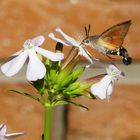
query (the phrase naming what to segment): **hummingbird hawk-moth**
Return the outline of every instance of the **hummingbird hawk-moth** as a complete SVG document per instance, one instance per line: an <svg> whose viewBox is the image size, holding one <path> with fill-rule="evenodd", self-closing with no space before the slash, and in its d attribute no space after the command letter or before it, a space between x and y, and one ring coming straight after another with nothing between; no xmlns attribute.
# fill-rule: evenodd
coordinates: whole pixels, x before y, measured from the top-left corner
<svg viewBox="0 0 140 140"><path fill-rule="evenodd" d="M87 30L86 26L85 29L86 33L86 37L87 38L83 39L82 44L91 46L91 47L104 54L110 58L111 58L110 55L117 55L121 57L124 64L127 65L131 64L132 60L131 56L130 58L127 51L122 45L125 37L128 31L131 24L131 20L130 20L117 24L106 30L101 34L99 35L89 36L90 28L90 24Z"/></svg>

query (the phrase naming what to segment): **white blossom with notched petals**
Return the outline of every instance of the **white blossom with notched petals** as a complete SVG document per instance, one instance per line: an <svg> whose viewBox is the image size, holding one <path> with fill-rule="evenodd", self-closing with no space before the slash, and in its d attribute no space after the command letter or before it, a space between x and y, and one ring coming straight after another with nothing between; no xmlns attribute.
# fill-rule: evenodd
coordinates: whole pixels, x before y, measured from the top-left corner
<svg viewBox="0 0 140 140"><path fill-rule="evenodd" d="M115 82L116 81L120 78L124 77L124 73L117 68L114 64L110 64L108 68L106 69L107 73L107 75L102 78L100 82L99 80L99 82L92 85L91 88L91 93L96 96L100 98L101 99L109 99L110 95L111 95L113 90L113 86Z"/></svg>
<svg viewBox="0 0 140 140"><path fill-rule="evenodd" d="M26 77L27 75L27 80L31 81L35 81L39 79L41 79L45 76L46 70L45 66L44 65L38 57L37 54L38 53L47 58L53 61L59 61L63 59L64 57L62 53L56 53L48 51L39 47L44 42L45 38L43 36L39 36L32 39L27 40L24 42L23 49L17 52L11 56L12 59L1 66L1 69L4 74L9 77L10 77L18 73L24 64L28 57L29 59L29 60L27 68Z"/></svg>
<svg viewBox="0 0 140 140"><path fill-rule="evenodd" d="M94 67L94 66L101 67L103 66L101 62L97 59L92 56L91 55L86 49L84 45L80 42L77 41L73 38L65 34L60 28L56 28L56 32L57 32L64 38L63 40L58 38L52 33L49 34L49 37L54 40L63 44L67 46L71 46L76 47L79 49L79 54L85 57L90 63L91 64L86 66L89 67L91 66Z"/></svg>
<svg viewBox="0 0 140 140"><path fill-rule="evenodd" d="M25 134L26 133L21 132L13 133L7 133L9 134L6 133L7 129L6 125L5 124L1 124L0 127L0 140L12 140L16 138Z"/></svg>

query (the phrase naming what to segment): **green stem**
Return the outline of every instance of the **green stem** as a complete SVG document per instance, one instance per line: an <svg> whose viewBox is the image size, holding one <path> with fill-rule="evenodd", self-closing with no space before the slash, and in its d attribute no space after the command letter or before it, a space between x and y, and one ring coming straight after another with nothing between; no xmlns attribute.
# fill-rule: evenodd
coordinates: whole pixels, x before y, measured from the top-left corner
<svg viewBox="0 0 140 140"><path fill-rule="evenodd" d="M51 117L52 107L50 106L45 106L45 116L44 129L44 140L50 140L51 124Z"/></svg>

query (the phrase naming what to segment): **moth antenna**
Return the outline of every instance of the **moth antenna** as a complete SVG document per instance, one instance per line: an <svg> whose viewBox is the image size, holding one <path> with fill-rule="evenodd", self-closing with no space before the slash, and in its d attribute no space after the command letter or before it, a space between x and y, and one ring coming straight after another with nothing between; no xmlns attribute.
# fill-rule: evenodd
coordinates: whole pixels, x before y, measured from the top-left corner
<svg viewBox="0 0 140 140"><path fill-rule="evenodd" d="M86 37L88 37L88 32L86 26L83 28L85 29Z"/></svg>
<svg viewBox="0 0 140 140"><path fill-rule="evenodd" d="M91 25L89 24L87 33L87 37L89 37L90 29L91 29Z"/></svg>
<svg viewBox="0 0 140 140"><path fill-rule="evenodd" d="M90 23L87 29L86 25L85 27L84 27L86 35L86 38L90 37L89 36L89 34L91 27Z"/></svg>

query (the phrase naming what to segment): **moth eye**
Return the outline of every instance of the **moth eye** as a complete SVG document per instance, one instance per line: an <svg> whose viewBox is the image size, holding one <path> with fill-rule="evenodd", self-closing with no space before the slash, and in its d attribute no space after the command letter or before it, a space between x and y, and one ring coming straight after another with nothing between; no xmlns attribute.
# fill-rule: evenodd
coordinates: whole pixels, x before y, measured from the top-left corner
<svg viewBox="0 0 140 140"><path fill-rule="evenodd" d="M91 42L87 39L88 40L83 41L88 44L89 43Z"/></svg>

